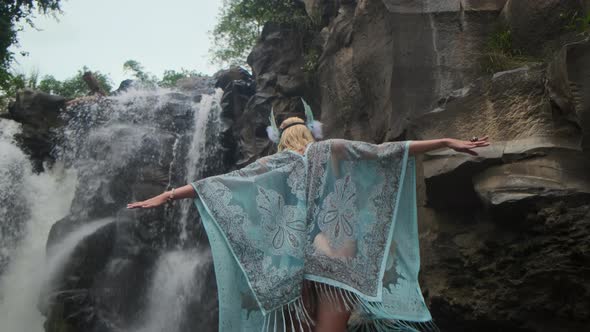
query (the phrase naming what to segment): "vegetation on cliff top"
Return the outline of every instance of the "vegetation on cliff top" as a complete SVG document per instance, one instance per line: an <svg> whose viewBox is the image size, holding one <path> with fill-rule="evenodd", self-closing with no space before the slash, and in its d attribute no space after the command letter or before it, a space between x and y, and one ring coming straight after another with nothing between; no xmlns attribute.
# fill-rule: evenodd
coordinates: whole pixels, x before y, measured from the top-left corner
<svg viewBox="0 0 590 332"><path fill-rule="evenodd" d="M64 80L58 80L52 75L45 75L41 76L39 72L32 72L28 74L22 73L12 73L2 88L0 88L0 112L6 108L9 102L16 94L20 89L29 88L61 96L70 99L86 96L91 92L88 85L83 78L85 73L91 70L85 66L80 69L72 76ZM199 72L182 68L179 70L165 70L161 77L155 75L145 70L143 66L136 60L129 60L124 63L124 69L132 75L138 81L143 84L151 86L168 87L174 87L180 79L191 77L199 77L204 75ZM99 71L91 71L93 76L102 90L107 93L111 92L115 87L109 76Z"/></svg>
<svg viewBox="0 0 590 332"><path fill-rule="evenodd" d="M125 71L131 73L140 83L147 85L163 87L168 87L166 88L174 87L180 79L192 77L201 77L205 75L194 70L189 70L181 67L180 71L172 70L165 70L161 78L146 71L142 65L137 60L127 60L123 66Z"/></svg>
<svg viewBox="0 0 590 332"><path fill-rule="evenodd" d="M213 62L225 65L242 65L246 63L246 58L262 31L264 24L268 23L291 24L305 28L311 23L302 4L292 0L224 0L217 24L212 32L212 47L210 51Z"/></svg>

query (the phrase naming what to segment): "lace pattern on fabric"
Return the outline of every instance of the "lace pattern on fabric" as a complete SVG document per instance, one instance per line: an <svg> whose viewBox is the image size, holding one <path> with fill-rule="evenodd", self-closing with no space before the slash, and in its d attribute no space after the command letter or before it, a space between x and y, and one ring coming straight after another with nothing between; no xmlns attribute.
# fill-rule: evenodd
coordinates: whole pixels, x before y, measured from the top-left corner
<svg viewBox="0 0 590 332"><path fill-rule="evenodd" d="M408 142L394 142L377 145L344 140L329 140L309 145L304 156L287 151L263 158L240 170L198 181L192 184L198 194L196 202L211 244L218 284L220 308L220 331L286 331L313 325L313 320L301 296L304 279L313 281L316 297L330 300L336 307L357 313L361 320L350 320L350 330L384 331L394 327L413 326L424 327L431 317L424 303L418 283L419 258L416 216L414 160L408 157Z"/></svg>

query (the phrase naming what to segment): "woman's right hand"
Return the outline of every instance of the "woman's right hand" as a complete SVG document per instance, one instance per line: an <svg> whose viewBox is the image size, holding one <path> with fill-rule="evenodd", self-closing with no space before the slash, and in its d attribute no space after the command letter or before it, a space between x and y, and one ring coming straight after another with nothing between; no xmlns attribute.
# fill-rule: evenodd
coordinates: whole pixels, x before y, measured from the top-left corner
<svg viewBox="0 0 590 332"><path fill-rule="evenodd" d="M164 204L168 201L169 194L166 192L156 196L155 196L146 200L138 202L131 203L127 205L128 210L129 209L140 208L154 208L160 206Z"/></svg>

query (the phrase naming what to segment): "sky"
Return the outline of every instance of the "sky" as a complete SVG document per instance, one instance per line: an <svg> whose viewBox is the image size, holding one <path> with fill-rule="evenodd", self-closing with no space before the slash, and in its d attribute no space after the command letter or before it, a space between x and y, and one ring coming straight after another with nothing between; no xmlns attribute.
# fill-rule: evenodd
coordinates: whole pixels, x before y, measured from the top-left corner
<svg viewBox="0 0 590 332"><path fill-rule="evenodd" d="M17 72L27 74L37 70L41 76L50 74L60 80L71 77L86 64L91 70L97 70L109 75L115 87L124 79L132 77L123 71L123 63L130 59L140 62L147 71L159 76L167 69L191 69L207 74L212 74L218 70L217 66L210 63L209 50L211 41L209 32L215 25L222 0L62 0L62 14L57 15L57 19L50 16L37 16L34 20L37 29L27 28L19 34L19 47L11 49L16 53L17 62L13 67ZM19 55L21 51L29 52L28 56L23 57Z"/></svg>

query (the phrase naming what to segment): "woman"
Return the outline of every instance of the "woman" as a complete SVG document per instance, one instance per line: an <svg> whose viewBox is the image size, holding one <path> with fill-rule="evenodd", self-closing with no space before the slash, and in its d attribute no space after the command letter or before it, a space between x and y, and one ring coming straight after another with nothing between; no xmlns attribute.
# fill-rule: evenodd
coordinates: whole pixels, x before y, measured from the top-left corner
<svg viewBox="0 0 590 332"><path fill-rule="evenodd" d="M315 141L321 136L320 123L313 121L310 108L306 105L307 122L297 117L287 118L277 129L272 117L268 136L278 142L278 153L262 158L240 170L200 180L140 202L129 204L127 208L152 208L177 199L194 198L211 244L218 286L220 331L309 331L326 332L351 330L384 331L398 330L419 331L435 330L418 285L419 260L416 209L414 155L442 148L448 148L475 155L473 149L490 145L486 137L469 141L445 139L383 143L379 145L345 140Z"/></svg>

